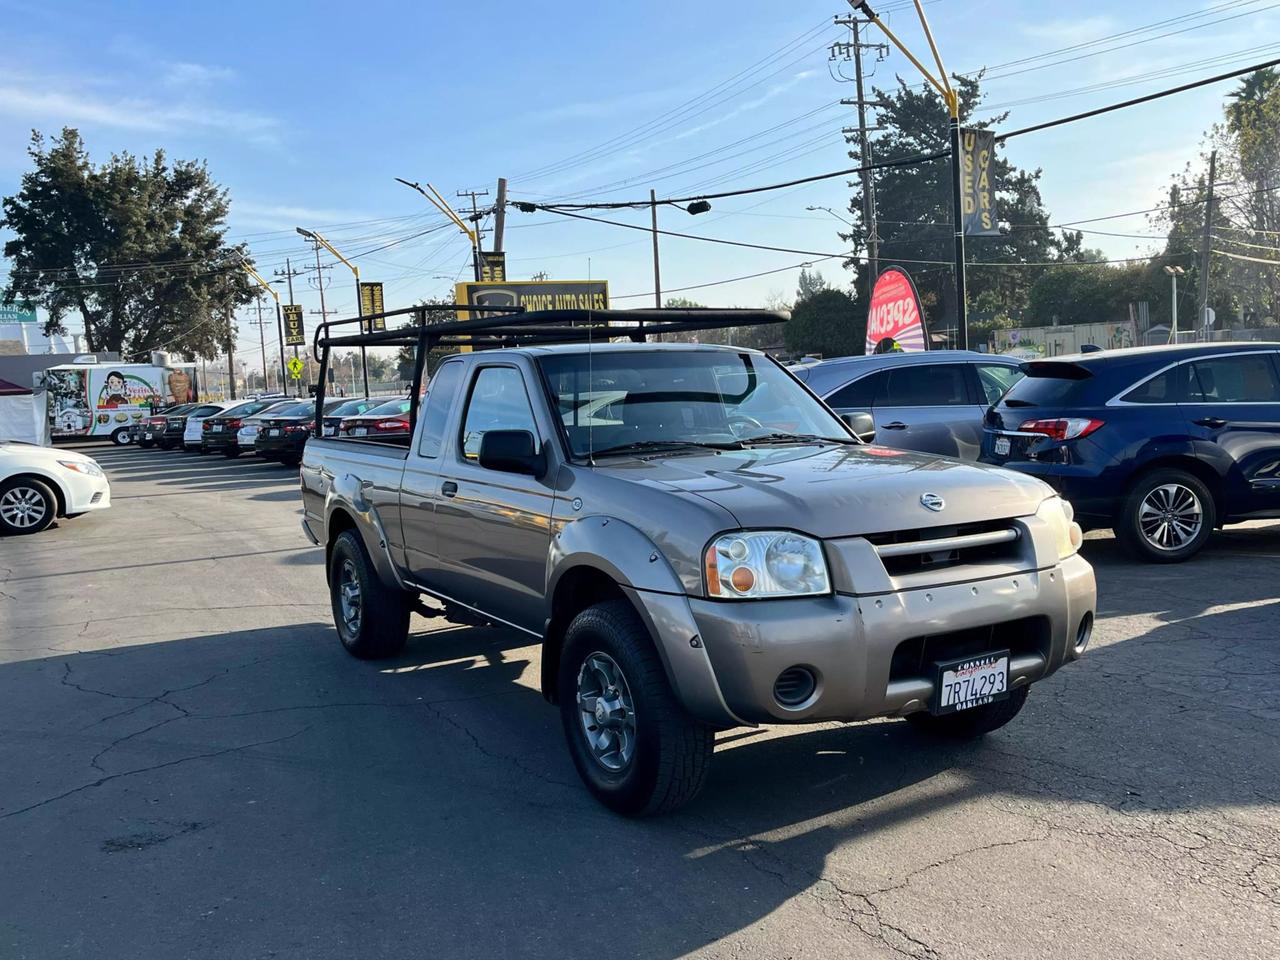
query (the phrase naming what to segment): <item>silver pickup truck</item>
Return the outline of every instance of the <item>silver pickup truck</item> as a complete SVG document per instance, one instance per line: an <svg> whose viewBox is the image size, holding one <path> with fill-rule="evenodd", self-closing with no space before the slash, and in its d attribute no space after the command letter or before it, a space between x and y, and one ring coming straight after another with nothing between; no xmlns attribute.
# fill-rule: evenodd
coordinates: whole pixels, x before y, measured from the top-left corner
<svg viewBox="0 0 1280 960"><path fill-rule="evenodd" d="M360 659L394 656L406 645L411 612L430 597L453 619L507 624L541 644L541 692L560 709L567 745L584 783L605 805L629 815L672 810L696 796L708 773L715 731L746 725L901 717L934 735L971 738L996 730L1020 712L1031 685L1084 653L1095 616L1095 584L1070 507L1042 482L1014 472L867 444L786 370L761 352L693 343L538 343L457 354L442 362L425 386L412 435L400 443L314 438L307 443L301 469L305 532L323 548L337 632L349 652Z"/></svg>

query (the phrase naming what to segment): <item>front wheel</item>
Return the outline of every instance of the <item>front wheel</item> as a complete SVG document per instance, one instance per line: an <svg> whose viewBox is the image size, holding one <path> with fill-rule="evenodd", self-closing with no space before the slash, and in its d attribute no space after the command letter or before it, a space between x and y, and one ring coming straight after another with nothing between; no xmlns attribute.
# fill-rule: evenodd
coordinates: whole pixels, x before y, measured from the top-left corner
<svg viewBox="0 0 1280 960"><path fill-rule="evenodd" d="M57 501L53 492L47 484L34 478L15 478L0 484L0 533L11 535L33 534L44 530L54 521L57 509Z"/></svg>
<svg viewBox="0 0 1280 960"><path fill-rule="evenodd" d="M673 811L691 801L701 791L708 773L714 745L713 730L690 716L674 695L647 630L628 603L619 600L597 604L577 614L566 631L559 673L559 704L563 728L572 760L587 788L606 806L622 815L637 816Z"/></svg>
<svg viewBox="0 0 1280 960"><path fill-rule="evenodd" d="M974 739L992 732L1006 725L1020 712L1026 701L1029 693L1029 686L1023 686L1011 692L1010 696L1003 700L939 716L924 712L908 715L907 719L917 730L932 735L952 739Z"/></svg>
<svg viewBox="0 0 1280 960"><path fill-rule="evenodd" d="M1138 480L1121 507L1115 528L1117 539L1136 558L1152 562L1171 563L1187 560L1202 549L1211 535L1216 522L1216 507L1211 492L1198 477L1180 469L1157 469Z"/></svg>
<svg viewBox="0 0 1280 960"><path fill-rule="evenodd" d="M358 534L349 529L337 537L330 552L329 571L332 610L339 637L348 652L359 659L380 659L397 655L407 643L411 596L383 583L373 565Z"/></svg>

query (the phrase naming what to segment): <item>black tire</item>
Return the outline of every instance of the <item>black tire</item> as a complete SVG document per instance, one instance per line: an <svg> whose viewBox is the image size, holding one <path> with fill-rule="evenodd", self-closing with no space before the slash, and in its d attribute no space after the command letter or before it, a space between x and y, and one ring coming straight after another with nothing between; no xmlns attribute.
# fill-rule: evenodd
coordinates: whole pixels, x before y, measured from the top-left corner
<svg viewBox="0 0 1280 960"><path fill-rule="evenodd" d="M155 445L155 441L145 440L140 440L138 443L139 446L144 449L150 449Z"/></svg>
<svg viewBox="0 0 1280 960"><path fill-rule="evenodd" d="M15 477L0 483L0 535L26 535L41 532L50 526L56 518L58 504L55 494L48 484L38 479L26 477ZM12 520L5 516L6 511L11 514ZM34 517L36 510L40 514Z"/></svg>
<svg viewBox="0 0 1280 960"><path fill-rule="evenodd" d="M1020 712L1027 699L1030 685L1013 690L1008 698L978 707L939 716L924 712L908 715L906 719L916 729L929 735L958 740L973 739L984 736L1006 725Z"/></svg>
<svg viewBox="0 0 1280 960"><path fill-rule="evenodd" d="M577 614L566 631L559 669L559 706L568 749L582 781L601 803L618 813L631 817L675 811L696 797L708 776L714 745L714 730L691 717L674 695L646 627L625 599L597 604ZM634 745L628 761L619 769L611 769L592 752L578 700L579 677L587 660L602 652L619 668L634 705Z"/></svg>
<svg viewBox="0 0 1280 960"><path fill-rule="evenodd" d="M382 659L399 654L407 642L412 596L383 583L372 563L358 534L348 529L337 537L330 552L329 577L332 610L339 638L348 652L359 659ZM358 587L356 602L358 613L354 628L344 614L341 592L344 577L349 575Z"/></svg>
<svg viewBox="0 0 1280 960"><path fill-rule="evenodd" d="M170 445L168 441L160 440L155 442L159 449L166 451L170 449Z"/></svg>
<svg viewBox="0 0 1280 960"><path fill-rule="evenodd" d="M239 458L240 454L240 450L234 446L226 446L222 451L224 456L229 459Z"/></svg>
<svg viewBox="0 0 1280 960"><path fill-rule="evenodd" d="M1216 507L1211 491L1198 477L1186 471L1174 468L1163 468L1151 471L1138 479L1131 488L1116 518L1114 530L1118 541L1135 558L1149 562L1174 563L1185 561L1204 548L1217 522ZM1163 496L1191 497L1199 516L1199 527L1185 543L1174 542L1180 533L1171 526L1166 529L1173 545L1162 547L1156 541L1156 536L1144 531L1142 524L1144 504L1153 510Z"/></svg>
<svg viewBox="0 0 1280 960"><path fill-rule="evenodd" d="M111 442L117 446L125 446L129 445L133 442L133 438L127 427L115 429L110 436Z"/></svg>
<svg viewBox="0 0 1280 960"><path fill-rule="evenodd" d="M287 467L296 467L301 463L302 455L293 453L280 455L279 462Z"/></svg>

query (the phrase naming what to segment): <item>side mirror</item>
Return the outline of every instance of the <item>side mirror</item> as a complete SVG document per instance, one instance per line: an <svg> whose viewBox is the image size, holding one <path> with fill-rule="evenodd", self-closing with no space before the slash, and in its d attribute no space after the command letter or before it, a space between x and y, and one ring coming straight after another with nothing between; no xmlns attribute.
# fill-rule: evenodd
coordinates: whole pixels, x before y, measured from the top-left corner
<svg viewBox="0 0 1280 960"><path fill-rule="evenodd" d="M530 475L540 478L546 471L546 454L538 449L533 433L526 430L489 430L483 434L478 460L481 467L497 471Z"/></svg>
<svg viewBox="0 0 1280 960"><path fill-rule="evenodd" d="M853 412L840 414L842 420L859 439L866 443L874 443L876 432L873 417L867 412Z"/></svg>

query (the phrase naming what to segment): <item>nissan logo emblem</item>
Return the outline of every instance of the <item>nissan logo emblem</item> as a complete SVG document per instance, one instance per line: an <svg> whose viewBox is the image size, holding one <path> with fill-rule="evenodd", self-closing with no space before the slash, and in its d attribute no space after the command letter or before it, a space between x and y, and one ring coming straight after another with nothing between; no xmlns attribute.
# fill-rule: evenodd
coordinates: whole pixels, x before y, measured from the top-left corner
<svg viewBox="0 0 1280 960"><path fill-rule="evenodd" d="M932 493L923 493L920 498L920 502L925 508L934 512L939 512L943 510L946 504L944 499L939 495Z"/></svg>

